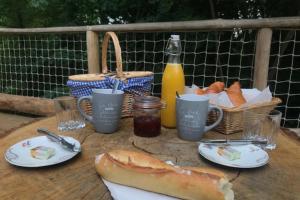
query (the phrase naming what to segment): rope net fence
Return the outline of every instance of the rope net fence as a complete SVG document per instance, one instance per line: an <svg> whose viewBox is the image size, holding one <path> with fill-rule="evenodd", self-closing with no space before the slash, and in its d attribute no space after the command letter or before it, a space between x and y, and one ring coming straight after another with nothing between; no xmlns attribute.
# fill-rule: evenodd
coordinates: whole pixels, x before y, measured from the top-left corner
<svg viewBox="0 0 300 200"><path fill-rule="evenodd" d="M184 68L186 86L194 84L200 87L205 87L216 81L223 81L227 87L235 81L239 81L243 88L251 88L253 84L253 74L255 54L256 30L239 30L237 31L199 32L121 32L117 33L119 38L122 51L123 67L125 71L154 71L154 80L151 91L153 95L160 96L162 74L167 61L167 56L163 53L168 40L171 34L179 34L182 42L182 53L181 58ZM87 66L87 56L86 37L85 33L67 34L46 34L0 35L0 93L49 98L70 94L66 85L69 75L88 73ZM284 102L276 108L283 112L282 126L300 128L300 109L299 105L300 99L300 30L274 30L272 42L268 83L274 96L281 98ZM108 65L113 72L116 66L113 45L110 44L108 55ZM104 33L99 33L100 46Z"/></svg>
<svg viewBox="0 0 300 200"><path fill-rule="evenodd" d="M273 33L271 46L270 59L268 79L268 83L272 92L274 96L278 97L284 102L277 107L283 114L282 126L286 127L291 127L300 128L300 30L274 30Z"/></svg>
<svg viewBox="0 0 300 200"><path fill-rule="evenodd" d="M125 70L130 71L134 70L151 71L155 72L155 78L152 89L152 94L159 96L161 88L161 81L164 68L167 62L167 56L163 53L171 34L179 34L181 39L182 51L181 59L183 66L185 77L186 85L190 86L194 84L200 87L205 87L216 81L223 81L227 86L238 80L245 87L251 87L253 83L253 70L255 50L256 32L250 31L245 31L236 39L232 31L222 32L187 32L165 33L118 33L122 50L123 61ZM111 62L110 66L116 66L114 59L113 47L112 46L109 56ZM113 67L110 70L115 71Z"/></svg>
<svg viewBox="0 0 300 200"><path fill-rule="evenodd" d="M87 63L86 40L84 32L83 34L61 34L57 35L51 34L23 35L0 35L0 92L10 94L16 95L52 98L68 93L68 89L65 85L69 74L78 74L87 73Z"/></svg>

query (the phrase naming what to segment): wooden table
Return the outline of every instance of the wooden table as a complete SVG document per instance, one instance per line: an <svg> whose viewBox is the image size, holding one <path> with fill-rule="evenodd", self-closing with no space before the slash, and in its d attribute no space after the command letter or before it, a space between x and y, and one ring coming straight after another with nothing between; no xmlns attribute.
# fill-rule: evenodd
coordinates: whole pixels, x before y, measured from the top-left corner
<svg viewBox="0 0 300 200"><path fill-rule="evenodd" d="M266 166L255 169L242 170L224 167L210 162L199 156L196 143L180 140L176 135L176 130L162 128L162 133L159 137L151 138L141 138L133 135L132 119L127 118L122 120L121 127L117 133L111 134L102 134L96 133L91 125L83 129L72 132L64 132L59 134L71 136L79 140L82 145L82 153L76 157L64 163L53 166L38 168L28 168L16 167L6 162L3 156L6 149L21 140L39 135L35 132L37 127L45 127L52 131L56 131L55 122L55 118L51 117L28 125L16 130L5 137L0 139L1 160L0 165L0 199L38 199L56 199L100 199L104 200L111 199L110 195L94 168L94 162L95 156L109 150L116 149L128 149L142 151L150 153L159 158L165 160L170 160L179 165L202 166L209 166L226 172L233 183L233 189L237 200L246 200L250 199L265 200L300 200L300 146L299 140L293 139L283 133L280 133L277 149L269 152L270 158L269 162ZM214 132L210 132L204 137L213 138L225 137L225 136Z"/></svg>

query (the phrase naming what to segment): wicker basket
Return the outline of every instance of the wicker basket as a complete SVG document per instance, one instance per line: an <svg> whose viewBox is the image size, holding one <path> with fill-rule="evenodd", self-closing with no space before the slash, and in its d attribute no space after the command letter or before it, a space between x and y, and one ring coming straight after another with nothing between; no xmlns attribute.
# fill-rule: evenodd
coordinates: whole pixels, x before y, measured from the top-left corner
<svg viewBox="0 0 300 200"><path fill-rule="evenodd" d="M124 100L122 108L122 117L133 117L132 103L133 105L133 97L137 95L150 95L150 90L153 79L153 72L147 71L136 71L124 72L122 66L121 48L119 42L117 35L113 32L107 32L104 37L102 45L102 74L85 74L69 76L69 80L67 84L70 87L72 95L76 97L91 95L92 89L99 88L112 88L113 83L108 86L108 84L104 82L110 79L110 83L116 79L120 80L120 86L125 85L127 88L121 88L124 92ZM107 61L107 50L110 38L112 39L114 46L115 50L116 64L116 72L108 72ZM88 101L84 101L81 105L87 113L91 113L91 106ZM85 87L85 89L79 89L79 87ZM135 82L138 85L134 85ZM133 84L130 89L131 84Z"/></svg>
<svg viewBox="0 0 300 200"><path fill-rule="evenodd" d="M222 108L223 112L223 118L219 125L213 130L215 130L221 133L226 134L230 134L242 131L243 129L243 111L246 110L255 110L259 109L261 113L268 113L275 108L277 104L281 103L281 100L278 98L273 98L271 102L253 105L246 108ZM209 116L208 117L208 123L212 123L217 120L217 113L215 112L210 112Z"/></svg>

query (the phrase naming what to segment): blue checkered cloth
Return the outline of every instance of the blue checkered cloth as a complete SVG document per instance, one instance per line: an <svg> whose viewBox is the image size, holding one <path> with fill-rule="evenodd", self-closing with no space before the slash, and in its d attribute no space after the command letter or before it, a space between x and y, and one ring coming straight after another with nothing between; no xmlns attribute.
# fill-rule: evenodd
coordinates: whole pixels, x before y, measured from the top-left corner
<svg viewBox="0 0 300 200"><path fill-rule="evenodd" d="M93 81L81 81L69 80L67 81L67 85L71 90L71 94L76 97L78 98L82 96L88 96L92 94L92 90L95 89L112 89L114 84L117 80L114 78L109 77L105 77L105 80ZM147 76L145 77L140 77L130 78L125 81L120 81L118 88L118 89L131 94L136 95L142 95L145 93L150 91L152 82L153 82L153 76Z"/></svg>

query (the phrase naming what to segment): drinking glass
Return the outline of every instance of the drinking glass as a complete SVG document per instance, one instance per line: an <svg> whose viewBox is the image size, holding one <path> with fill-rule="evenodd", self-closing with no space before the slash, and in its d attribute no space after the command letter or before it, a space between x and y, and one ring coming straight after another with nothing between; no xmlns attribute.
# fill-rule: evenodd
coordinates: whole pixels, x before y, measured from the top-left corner
<svg viewBox="0 0 300 200"><path fill-rule="evenodd" d="M274 110L273 110L269 112L265 112L262 110L245 110L244 113L243 119L244 123L243 138L248 139L267 140L267 144L263 146L261 146L265 149L272 150L276 148L276 140L279 132L282 113L280 111Z"/></svg>
<svg viewBox="0 0 300 200"><path fill-rule="evenodd" d="M85 127L85 121L77 109L76 103L76 99L74 97L70 96L63 96L54 99L55 110L56 112L57 127L59 131L65 131L77 129Z"/></svg>

